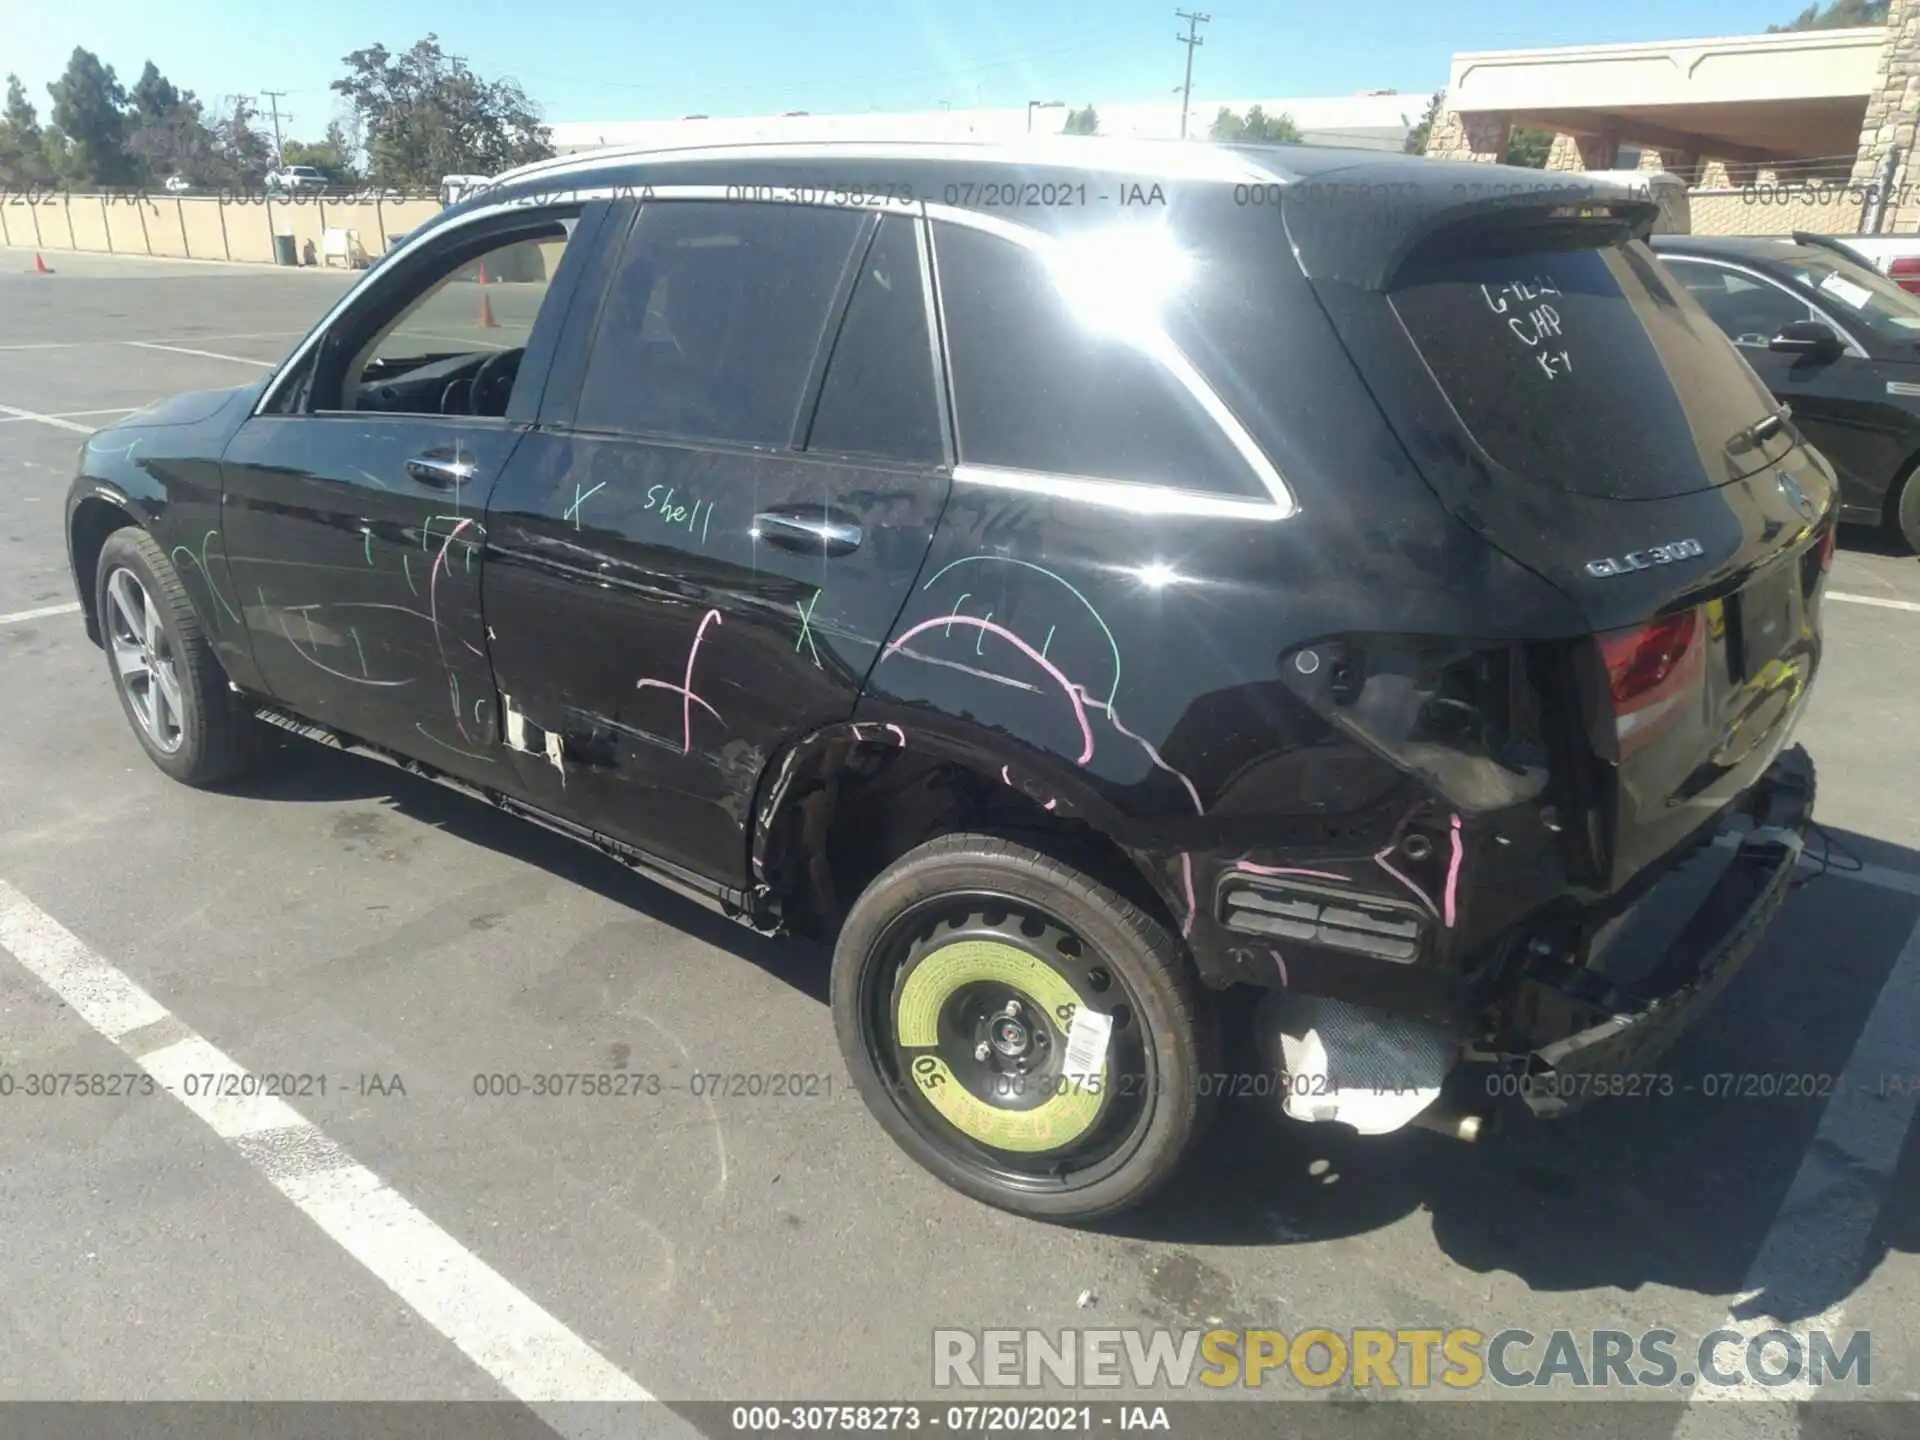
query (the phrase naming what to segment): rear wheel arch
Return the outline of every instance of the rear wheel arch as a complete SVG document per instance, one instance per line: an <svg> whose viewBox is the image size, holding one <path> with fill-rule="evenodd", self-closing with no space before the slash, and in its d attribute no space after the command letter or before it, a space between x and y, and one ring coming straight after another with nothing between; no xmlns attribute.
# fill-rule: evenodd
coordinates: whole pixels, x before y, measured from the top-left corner
<svg viewBox="0 0 1920 1440"><path fill-rule="evenodd" d="M124 528L142 526L142 520L128 508L102 497L88 496L75 505L69 521L69 551L88 636L96 645L103 644L97 601L99 559L106 542L113 533Z"/></svg>
<svg viewBox="0 0 1920 1440"><path fill-rule="evenodd" d="M1113 836L1120 817L1087 788L1048 791L1044 800L1019 784L1017 762L997 770L985 755L917 729L905 745L898 727L865 722L835 726L803 738L768 770L753 822L752 877L794 932L830 943L851 905L874 878L914 847L949 833L991 834L1030 846L1099 880L1138 905L1176 936L1182 932L1174 895Z"/></svg>

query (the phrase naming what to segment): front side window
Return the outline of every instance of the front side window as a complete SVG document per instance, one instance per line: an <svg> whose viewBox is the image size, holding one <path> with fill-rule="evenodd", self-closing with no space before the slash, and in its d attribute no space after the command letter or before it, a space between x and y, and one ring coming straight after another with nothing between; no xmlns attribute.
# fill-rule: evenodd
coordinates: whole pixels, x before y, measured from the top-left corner
<svg viewBox="0 0 1920 1440"><path fill-rule="evenodd" d="M343 339L356 349L340 381L338 395L316 396L316 409L418 414L504 416L521 360L570 238L571 219L515 231L477 255L465 246L461 257L391 300L368 334Z"/></svg>
<svg viewBox="0 0 1920 1440"><path fill-rule="evenodd" d="M942 309L949 345L959 455L962 463L1263 498L1268 492L1218 424L1175 374L1138 336L1104 323L1097 285L1065 282L1040 254L1012 241L960 225L934 226ZM1090 265L1099 263L1097 239L1084 256Z"/></svg>
<svg viewBox="0 0 1920 1440"><path fill-rule="evenodd" d="M593 342L575 422L580 430L774 446L788 443L842 276L866 224L866 215L850 210L769 204L668 201L644 205L611 281Z"/></svg>
<svg viewBox="0 0 1920 1440"><path fill-rule="evenodd" d="M1818 317L1809 305L1779 286L1719 266L1673 258L1664 262L1720 329L1738 344L1763 347L1789 323Z"/></svg>

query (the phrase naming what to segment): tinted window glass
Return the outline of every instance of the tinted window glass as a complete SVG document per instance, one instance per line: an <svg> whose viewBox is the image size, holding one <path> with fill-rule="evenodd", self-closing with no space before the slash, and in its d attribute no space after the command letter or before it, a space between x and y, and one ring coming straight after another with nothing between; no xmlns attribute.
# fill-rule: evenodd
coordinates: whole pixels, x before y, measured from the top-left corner
<svg viewBox="0 0 1920 1440"><path fill-rule="evenodd" d="M835 292L865 217L854 211L781 205L662 202L644 206L609 287L582 390L576 422L581 429L666 435L764 445L786 444Z"/></svg>
<svg viewBox="0 0 1920 1440"><path fill-rule="evenodd" d="M864 263L828 367L809 442L809 449L933 464L943 458L933 365L913 222L898 216L886 216Z"/></svg>
<svg viewBox="0 0 1920 1440"><path fill-rule="evenodd" d="M1265 489L1219 428L1161 363L1126 341L1087 326L1072 310L1037 255L1007 240L958 226L936 225L936 245L943 310L950 348L960 457L964 462L1265 497Z"/></svg>
<svg viewBox="0 0 1920 1440"><path fill-rule="evenodd" d="M1707 488L1769 463L1794 442L1785 428L1761 450L1742 434L1777 405L1706 314L1637 241L1590 248L1524 249L1508 238L1469 251L1418 261L1395 282L1391 301L1453 408L1485 453L1519 479L1586 494L1629 499L1651 498Z"/></svg>
<svg viewBox="0 0 1920 1440"><path fill-rule="evenodd" d="M1790 322L1812 318L1811 306L1774 285L1712 265L1685 262L1677 259L1664 262L1724 333L1739 343L1764 345Z"/></svg>

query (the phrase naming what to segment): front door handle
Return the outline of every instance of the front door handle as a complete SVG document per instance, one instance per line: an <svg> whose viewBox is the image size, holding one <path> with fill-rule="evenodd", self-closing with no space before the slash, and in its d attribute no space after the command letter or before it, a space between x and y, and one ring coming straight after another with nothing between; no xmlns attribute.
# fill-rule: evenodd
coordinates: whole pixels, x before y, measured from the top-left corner
<svg viewBox="0 0 1920 1440"><path fill-rule="evenodd" d="M406 462L407 475L418 483L440 489L455 488L470 479L477 469L475 462L460 456L453 450L431 450Z"/></svg>
<svg viewBox="0 0 1920 1440"><path fill-rule="evenodd" d="M801 553L840 556L848 554L858 548L864 536L859 524L831 517L823 507L805 510L761 512L755 516L755 528L758 535L781 548Z"/></svg>

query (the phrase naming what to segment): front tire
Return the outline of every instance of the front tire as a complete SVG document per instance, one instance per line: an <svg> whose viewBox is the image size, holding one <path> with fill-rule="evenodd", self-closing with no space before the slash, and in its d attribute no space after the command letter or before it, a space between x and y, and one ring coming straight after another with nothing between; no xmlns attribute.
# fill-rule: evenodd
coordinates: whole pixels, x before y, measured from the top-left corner
<svg viewBox="0 0 1920 1440"><path fill-rule="evenodd" d="M250 766L259 750L260 726L241 697L233 693L175 569L158 544L146 532L128 526L110 535L100 553L96 575L96 612L109 670L129 722L152 762L169 776L188 785L207 786L233 778Z"/></svg>
<svg viewBox="0 0 1920 1440"><path fill-rule="evenodd" d="M1177 941L1158 920L1108 885L1034 849L997 837L961 833L922 844L885 869L856 900L836 944L831 989L838 1041L857 1088L876 1119L918 1163L952 1187L991 1205L1032 1217L1078 1223L1110 1216L1140 1204L1173 1175L1201 1133L1211 1108L1206 1078L1218 1060L1217 1016Z"/></svg>

